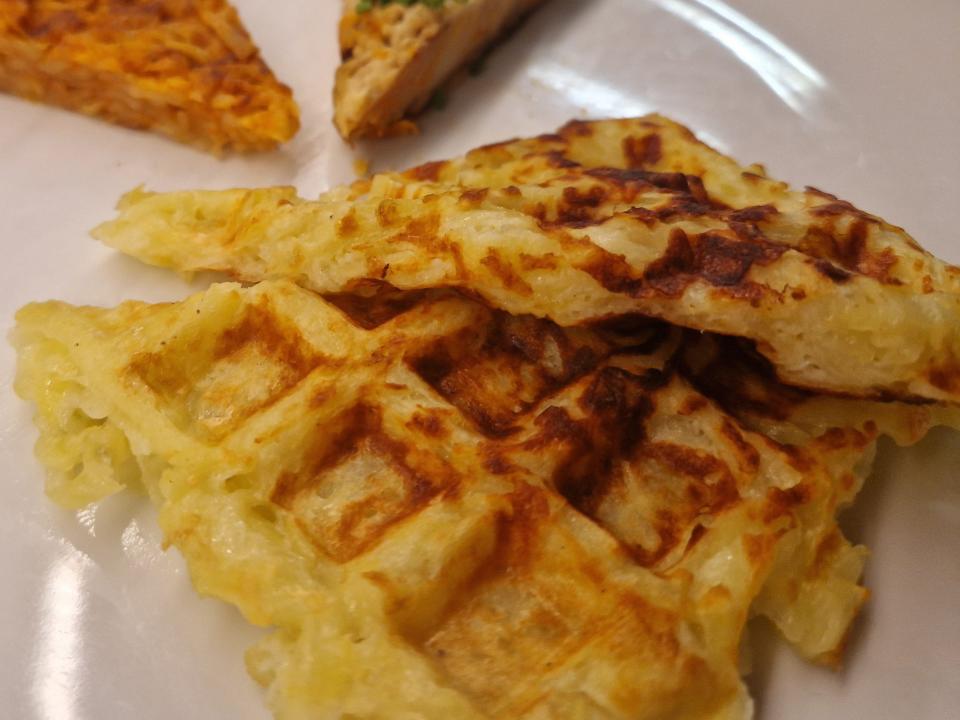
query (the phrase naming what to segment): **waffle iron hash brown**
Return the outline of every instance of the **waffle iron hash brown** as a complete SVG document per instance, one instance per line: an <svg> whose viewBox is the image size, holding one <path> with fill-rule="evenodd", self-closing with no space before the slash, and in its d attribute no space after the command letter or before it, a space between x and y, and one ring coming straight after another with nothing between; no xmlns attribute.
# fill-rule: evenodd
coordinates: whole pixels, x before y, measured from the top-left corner
<svg viewBox="0 0 960 720"><path fill-rule="evenodd" d="M298 112L289 88L279 83L262 59L234 9L224 0L4 0L0 5L0 90L35 100L50 103L130 127L152 130L215 151L268 149L291 138L299 127Z"/></svg>
<svg viewBox="0 0 960 720"><path fill-rule="evenodd" d="M457 161L431 163L400 174L385 175L305 202L290 188L156 194L134 191L121 202L119 219L101 226L95 235L108 244L151 263L187 271L206 269L225 271L240 279L287 278L320 292L348 291L357 282L382 279L399 288L458 287L512 313L549 317L565 327L636 312L696 329L749 338L772 363L781 379L795 385L864 397L960 401L960 270L929 255L904 231L818 190L795 191L764 176L760 167L746 169L697 141L687 129L659 116L629 120L570 123L555 134L482 148Z"/></svg>
<svg viewBox="0 0 960 720"><path fill-rule="evenodd" d="M877 432L892 439L901 446L909 446L921 440L932 427L943 426L960 429L960 406L943 403L913 403L859 399L814 392L783 384L777 379L775 369L749 343L741 339L687 331L683 347L677 358L685 377L699 390L710 397L746 427L784 443L801 444L839 427L857 429L866 433Z"/></svg>
<svg viewBox="0 0 960 720"><path fill-rule="evenodd" d="M805 657L835 662L865 592L857 583L865 551L846 542L833 520L838 507L852 499L871 460L875 428L838 428L793 446L748 430L685 379L691 356L700 352L680 330L636 317L605 325L566 329L530 316L511 316L445 291L401 295L372 286L326 300L283 280L246 288L222 283L179 304L152 305L130 302L110 310L46 303L29 305L18 314L14 340L20 355L16 391L37 404L38 453L50 470L49 493L60 504L77 507L129 486L144 486L157 505L165 538L185 555L197 590L235 604L249 621L275 630L247 654L250 673L268 688L269 702L278 718L749 718L752 713L736 667L741 633L751 608L770 617Z"/></svg>

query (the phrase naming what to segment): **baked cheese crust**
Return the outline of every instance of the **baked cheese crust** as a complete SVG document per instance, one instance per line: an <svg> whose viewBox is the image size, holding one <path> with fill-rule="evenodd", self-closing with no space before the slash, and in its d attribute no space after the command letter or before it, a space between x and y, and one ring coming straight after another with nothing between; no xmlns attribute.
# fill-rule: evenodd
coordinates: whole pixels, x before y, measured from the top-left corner
<svg viewBox="0 0 960 720"><path fill-rule="evenodd" d="M234 9L223 0L128 0L121 2L102 0L5 0L0 6L0 90L98 117L129 127L147 129L217 152L265 150L291 138L299 128L298 110L289 88L279 83L262 59Z"/></svg>

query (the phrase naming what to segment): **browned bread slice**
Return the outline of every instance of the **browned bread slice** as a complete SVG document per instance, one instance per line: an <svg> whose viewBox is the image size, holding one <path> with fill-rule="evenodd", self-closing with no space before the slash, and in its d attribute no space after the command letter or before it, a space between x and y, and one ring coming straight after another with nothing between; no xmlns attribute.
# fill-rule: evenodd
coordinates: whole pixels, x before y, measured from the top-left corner
<svg viewBox="0 0 960 720"><path fill-rule="evenodd" d="M378 137L398 130L398 121L423 107L440 84L494 40L509 26L544 0L447 0L443 2L383 3L366 0L345 0L339 35L342 63L337 71L334 92L334 121L341 135L349 140L367 136Z"/></svg>

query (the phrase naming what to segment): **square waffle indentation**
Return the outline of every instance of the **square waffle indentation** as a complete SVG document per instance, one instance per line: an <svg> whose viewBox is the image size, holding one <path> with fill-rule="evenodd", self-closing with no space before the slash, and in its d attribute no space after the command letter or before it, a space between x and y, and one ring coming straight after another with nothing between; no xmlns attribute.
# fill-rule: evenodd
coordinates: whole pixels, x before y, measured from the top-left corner
<svg viewBox="0 0 960 720"><path fill-rule="evenodd" d="M322 357L304 341L296 327L265 304L245 306L235 321L225 326L210 328L209 323L217 320L199 320L195 331L181 333L156 352L137 354L129 365L129 372L147 384L157 395L164 411L183 430L205 441L217 441L234 431L244 420L275 403L297 385L322 361Z"/></svg>
<svg viewBox="0 0 960 720"><path fill-rule="evenodd" d="M392 525L418 512L443 489L448 479L441 469L433 468L420 473L409 464L407 456L414 451L384 432L378 409L360 404L345 413L329 426L340 428L332 435L318 438L316 447L308 451L301 471L282 473L275 486L271 500L293 513L302 530L321 551L336 562L345 563L378 544Z"/></svg>
<svg viewBox="0 0 960 720"><path fill-rule="evenodd" d="M442 339L411 361L413 369L441 395L470 419L486 437L503 437L515 431L518 419L539 402L595 367L609 351L609 347L596 337L560 328L548 322L527 316L515 317L496 312L482 334L472 330Z"/></svg>
<svg viewBox="0 0 960 720"><path fill-rule="evenodd" d="M675 611L651 601L607 577L607 560L595 554L599 549L589 549L586 536L598 534L583 520L564 520L567 511L546 498L541 490L526 487L517 493L513 516L501 518L494 549L469 583L465 583L438 623L416 643L455 688L468 696L484 711L496 717L524 716L533 708L550 701L553 693L585 672L606 672L593 662L589 670L582 664L585 657L604 657L616 666L636 666L665 680L657 691L672 695L686 662L693 660L678 640L680 619ZM637 698L626 698L627 705Z"/></svg>

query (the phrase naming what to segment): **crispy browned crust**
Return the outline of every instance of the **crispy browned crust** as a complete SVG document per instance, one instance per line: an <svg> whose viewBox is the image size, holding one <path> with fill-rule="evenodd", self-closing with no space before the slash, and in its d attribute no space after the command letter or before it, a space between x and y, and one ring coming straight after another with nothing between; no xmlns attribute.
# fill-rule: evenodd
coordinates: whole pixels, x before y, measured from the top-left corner
<svg viewBox="0 0 960 720"><path fill-rule="evenodd" d="M747 718L735 662L739 640L753 598L765 592L765 611L777 622L796 604L782 587L842 587L816 607L837 625L836 642L865 594L853 577L836 581L834 557L855 553L836 528L833 514L858 486L854 467L871 446L875 433L840 428L802 446L783 446L743 427L687 381L677 360L681 331L637 316L590 327L562 328L547 320L495 311L448 291L402 294L381 283L368 283L330 304L289 283L264 283L251 288L223 284L176 306L124 305L112 311L53 304L31 305L18 315L19 393L35 400L47 387L70 388L52 367L90 366L94 352L108 369L84 384L95 397L116 397L143 412L106 411L104 436L127 431L170 489L155 493L169 540L183 551L202 591L236 603L247 616L310 643L307 661L292 647L282 648L262 676L279 716L380 718L399 716L386 684L394 677L413 687L405 700L422 718L568 718L571 702L610 720ZM390 634L390 647L371 654L338 656L336 637L353 626ZM336 615L311 610L329 595L350 611L350 620L312 642L307 634L313 621L337 623ZM818 642L798 647L806 654L836 650L819 621L806 615ZM43 411L66 417L73 389ZM75 452L83 444L48 441L42 446ZM302 563L311 573L280 572L283 563ZM459 701L439 709L426 703L442 695ZM364 684L372 666L382 668L373 687ZM73 469L73 454L48 461ZM358 696L372 710L349 713ZM350 682L330 682L333 664ZM108 454L95 444L83 457ZM57 439L56 424L39 421ZM293 608L273 598L296 597ZM80 486L75 468L66 483Z"/></svg>
<svg viewBox="0 0 960 720"><path fill-rule="evenodd" d="M960 403L960 270L928 254L905 231L819 190L795 191L710 149L679 124L653 115L640 118L570 123L552 134L481 147L456 160L431 162L402 173L386 174L332 191L315 202L304 201L285 188L210 193L132 194L122 202L120 219L97 229L98 238L145 261L183 271L219 270L249 281L284 276L319 292L344 292L362 280L385 280L404 290L454 285L512 313L548 317L565 326L636 312L691 328L751 339L787 384L865 398Z"/></svg>
<svg viewBox="0 0 960 720"><path fill-rule="evenodd" d="M222 0L131 0L121 3L98 0L13 0L0 5L0 90L98 117L129 127L152 130L184 142L218 152L225 150L249 151L269 149L293 136L299 127L298 110L289 88L278 82L263 60L232 6Z"/></svg>
<svg viewBox="0 0 960 720"><path fill-rule="evenodd" d="M418 4L405 7L397 4L377 5L367 12L356 13L356 0L345 0L339 35L342 63L337 71L334 91L335 125L345 139L352 140L364 137L384 137L398 133L398 123L406 116L422 109L437 88L456 71L494 41L509 27L540 4L544 0L471 0L456 2L434 9ZM410 128L407 120L399 129Z"/></svg>

